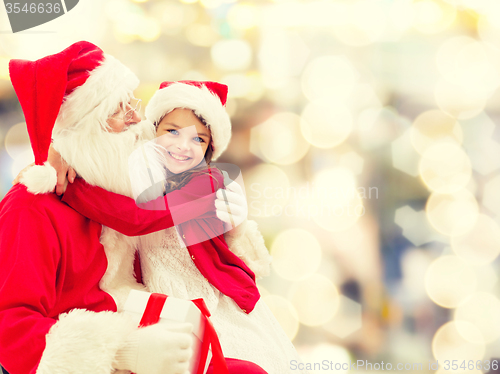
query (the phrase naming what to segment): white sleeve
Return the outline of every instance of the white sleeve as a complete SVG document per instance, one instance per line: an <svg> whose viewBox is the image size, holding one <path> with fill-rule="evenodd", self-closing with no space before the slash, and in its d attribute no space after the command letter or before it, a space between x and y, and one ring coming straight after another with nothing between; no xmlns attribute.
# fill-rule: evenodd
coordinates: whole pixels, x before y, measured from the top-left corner
<svg viewBox="0 0 500 374"><path fill-rule="evenodd" d="M272 258L267 249L262 235L258 229L256 221L250 220L246 220L235 229L225 233L225 238L230 250L244 261L249 268L254 272L257 279L269 275Z"/></svg>

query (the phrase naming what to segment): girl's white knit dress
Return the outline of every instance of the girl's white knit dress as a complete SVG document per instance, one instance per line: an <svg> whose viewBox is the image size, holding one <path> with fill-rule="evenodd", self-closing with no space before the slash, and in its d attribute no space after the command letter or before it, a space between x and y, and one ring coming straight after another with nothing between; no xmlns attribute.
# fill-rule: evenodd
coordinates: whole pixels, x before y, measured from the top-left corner
<svg viewBox="0 0 500 374"><path fill-rule="evenodd" d="M160 293L184 299L190 299L203 298L211 314L211 319L219 338L224 356L253 362L260 366L269 374L282 374L292 372L292 361L301 362L293 345L265 303L260 299L251 313L247 314L241 310L233 300L220 292L207 281L196 267L192 260L188 251L178 234L176 229L173 227L165 230L147 235L140 238L140 252L143 280L149 291ZM302 371L293 370L294 373L307 373Z"/></svg>

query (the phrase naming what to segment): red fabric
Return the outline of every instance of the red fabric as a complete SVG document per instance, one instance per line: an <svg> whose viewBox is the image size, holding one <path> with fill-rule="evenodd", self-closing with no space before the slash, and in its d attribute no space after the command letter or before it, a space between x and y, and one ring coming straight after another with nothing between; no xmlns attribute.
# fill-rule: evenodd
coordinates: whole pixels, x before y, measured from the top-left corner
<svg viewBox="0 0 500 374"><path fill-rule="evenodd" d="M99 223L91 221L61 202L55 194L34 195L27 192L23 185L19 184L12 188L0 203L0 362L8 372L19 374L35 373L45 346L45 336L60 314L75 308L81 308L97 312L107 310L116 311L116 306L111 296L99 289L99 283L106 270L107 262L104 250L99 240L102 227Z"/></svg>
<svg viewBox="0 0 500 374"><path fill-rule="evenodd" d="M228 374L226 363L222 351L218 337L210 320L209 321L210 314L202 298L191 301L196 305L203 315L205 319L205 329L203 339L203 343L200 360L198 363L197 374L203 374L209 347L211 344L213 357L211 363L217 369L217 373L222 374ZM168 297L167 295L158 293L152 293L149 298L139 325L139 327L143 327L155 324L159 322L162 309Z"/></svg>
<svg viewBox="0 0 500 374"><path fill-rule="evenodd" d="M161 230L176 225L185 242L195 265L205 278L221 292L230 297L248 314L252 311L260 296L255 283L255 275L244 262L230 251L224 238L223 222L218 219L215 212L215 195L210 176L205 173L195 176L182 188L141 206L150 209L163 209L161 210L147 210L138 208L134 200L88 184L80 179L69 185L62 200L82 214L128 236L142 235ZM223 176L216 168L212 170L218 186L223 187Z"/></svg>
<svg viewBox="0 0 500 374"><path fill-rule="evenodd" d="M89 42L81 41L74 44L59 53L45 57L36 61L31 61L14 59L9 62L9 68L11 80L24 113L32 148L34 152L36 165L42 165L47 159L53 127L63 101L64 96L70 94L75 88L84 84L89 75L89 71L98 66L104 58L103 53L98 47Z"/></svg>
<svg viewBox="0 0 500 374"><path fill-rule="evenodd" d="M143 283L141 266L139 252L136 251L135 253L134 264L134 276L135 280L139 283Z"/></svg>
<svg viewBox="0 0 500 374"><path fill-rule="evenodd" d="M159 89L162 89L169 86L174 83L182 83L199 87L205 86L214 94L218 96L220 100L222 105L225 106L227 100L228 86L217 82L207 81L201 81L183 80L181 81L175 81L177 82L170 81L166 81L161 83Z"/></svg>
<svg viewBox="0 0 500 374"><path fill-rule="evenodd" d="M139 327L144 327L152 325L158 323L160 319L160 315L167 298L167 295L156 293L152 293L150 296L139 325Z"/></svg>
<svg viewBox="0 0 500 374"><path fill-rule="evenodd" d="M231 358L226 358L226 363L230 374L266 374L268 373L259 366L253 362L247 361ZM213 362L211 362L208 369L206 374L219 374L214 369Z"/></svg>

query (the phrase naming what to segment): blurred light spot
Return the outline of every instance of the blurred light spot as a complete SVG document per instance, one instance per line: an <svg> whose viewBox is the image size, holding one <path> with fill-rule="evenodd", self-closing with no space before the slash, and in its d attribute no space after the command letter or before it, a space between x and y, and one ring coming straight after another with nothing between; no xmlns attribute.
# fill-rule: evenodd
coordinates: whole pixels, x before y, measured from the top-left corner
<svg viewBox="0 0 500 374"><path fill-rule="evenodd" d="M256 6L249 3L245 3L241 2L236 4L229 10L227 15L228 21L231 26L236 29L243 30L247 30L252 28L256 26L259 21L259 15L258 10Z"/></svg>
<svg viewBox="0 0 500 374"><path fill-rule="evenodd" d="M447 81L465 88L480 92L487 98L497 89L500 83L500 70L498 66L500 62L500 51L494 46L488 43L480 42L468 37L457 37L448 40L443 44L438 52L437 61L442 74Z"/></svg>
<svg viewBox="0 0 500 374"><path fill-rule="evenodd" d="M0 57L0 79L3 79L8 80L9 78L9 70L8 66L10 59L6 57Z"/></svg>
<svg viewBox="0 0 500 374"><path fill-rule="evenodd" d="M159 23L156 19L152 18L146 18L139 35L142 40L146 42L150 42L155 40L158 39L161 33L161 28Z"/></svg>
<svg viewBox="0 0 500 374"><path fill-rule="evenodd" d="M384 146L394 140L394 124L400 122L400 117L392 107L387 107L381 108L377 106L376 107L368 108L360 112L357 119L356 131L363 149L370 150Z"/></svg>
<svg viewBox="0 0 500 374"><path fill-rule="evenodd" d="M355 175L360 175L363 170L364 160L357 152L351 151L341 155L337 166L351 170Z"/></svg>
<svg viewBox="0 0 500 374"><path fill-rule="evenodd" d="M407 0L405 1L397 1L392 3L389 11L390 31L390 36L396 35L396 37L409 29L413 24L413 18L414 16L412 0ZM391 40L396 42L399 38Z"/></svg>
<svg viewBox="0 0 500 374"><path fill-rule="evenodd" d="M264 89L261 78L260 73L255 73L239 74L230 74L223 77L222 82L229 86L228 97L235 98L246 98L247 100L256 101L262 97L264 93Z"/></svg>
<svg viewBox="0 0 500 374"><path fill-rule="evenodd" d="M288 280L295 281L313 273L318 269L321 261L321 247L314 235L307 231L302 229L289 229L279 234L275 239L271 248L271 254L273 258L272 266L280 276Z"/></svg>
<svg viewBox="0 0 500 374"><path fill-rule="evenodd" d="M368 84L359 83L355 85L352 95L349 99L349 106L351 110L355 112L359 112L365 109L370 108L382 108L381 102L373 86Z"/></svg>
<svg viewBox="0 0 500 374"><path fill-rule="evenodd" d="M483 41L491 43L498 45L500 38L499 29L500 31L500 11L496 10L489 14L480 16L477 22L477 32L479 36Z"/></svg>
<svg viewBox="0 0 500 374"><path fill-rule="evenodd" d="M476 290L477 280L473 269L456 256L447 255L440 257L433 261L426 271L425 278L425 286L427 293L433 302L442 307L447 308L455 308Z"/></svg>
<svg viewBox="0 0 500 374"><path fill-rule="evenodd" d="M7 132L5 139L5 146L6 150L10 157L14 160L19 157L28 150L31 150L31 147L26 123L22 122L12 126Z"/></svg>
<svg viewBox="0 0 500 374"><path fill-rule="evenodd" d="M426 291L424 282L421 281L425 279L425 275L431 263L431 257L428 252L420 249L410 249L403 254L401 261L402 271L403 277L402 284L405 290L405 296L413 301L420 301L426 298Z"/></svg>
<svg viewBox="0 0 500 374"><path fill-rule="evenodd" d="M317 274L296 282L291 286L288 299L291 301L298 313L299 321L303 324L310 326L318 326L327 322L332 319L338 309L339 299L339 295L337 289L330 280L323 276Z"/></svg>
<svg viewBox="0 0 500 374"><path fill-rule="evenodd" d="M487 182L484 187L483 193L482 204L489 210L497 216L500 216L500 175L492 179Z"/></svg>
<svg viewBox="0 0 500 374"><path fill-rule="evenodd" d="M483 266L495 260L500 252L500 227L494 220L484 214L480 214L477 219L474 226L468 231L455 235L451 239L451 244L455 253L466 262L476 266Z"/></svg>
<svg viewBox="0 0 500 374"><path fill-rule="evenodd" d="M492 139L484 139L480 147L475 147L471 149L467 149L467 153L471 160L472 166L473 169L478 172L482 175L487 175L500 168L500 144Z"/></svg>
<svg viewBox="0 0 500 374"><path fill-rule="evenodd" d="M362 308L360 304L350 299L343 295L339 295L339 307L333 319L322 326L331 333L343 339L357 331L362 327Z"/></svg>
<svg viewBox="0 0 500 374"><path fill-rule="evenodd" d="M276 319L279 323L290 340L294 339L299 329L299 319L298 314L293 305L286 299L280 296L272 295L263 296L263 300L267 305L273 314Z"/></svg>
<svg viewBox="0 0 500 374"><path fill-rule="evenodd" d="M470 323L463 321L451 321L441 326L435 334L432 343L432 351L436 360L443 363L447 360L461 363L465 360L475 362L483 359L485 351L485 343L476 344L465 339L464 335L469 337L473 336L480 340L481 333L475 326ZM458 370L451 370L447 372L464 372L463 369L458 368Z"/></svg>
<svg viewBox="0 0 500 374"><path fill-rule="evenodd" d="M317 58L308 64L302 78L302 84L304 93L309 100L314 101L327 99L328 101L333 100L346 100L353 90L359 78L359 74L349 60L343 56L327 56Z"/></svg>
<svg viewBox="0 0 500 374"><path fill-rule="evenodd" d="M430 224L426 217L426 214L424 210L420 211L416 211L408 205L397 209L395 213L395 223L402 228L402 235L412 243L413 245L418 246L434 241L441 241L447 243L449 239L436 232Z"/></svg>
<svg viewBox="0 0 500 374"><path fill-rule="evenodd" d="M445 235L452 236L459 234L471 229L475 224L478 217L479 207L475 198L466 188L451 194L446 194L432 193L429 198L426 205L426 211L427 217L432 226L439 232Z"/></svg>
<svg viewBox="0 0 500 374"><path fill-rule="evenodd" d="M402 171L409 175L415 177L419 175L418 164L419 166L419 156L417 152L411 146L411 129L408 129L404 134L392 142L391 147L392 159L392 163L394 168Z"/></svg>
<svg viewBox="0 0 500 374"><path fill-rule="evenodd" d="M246 69L250 66L252 59L252 51L251 47L247 41L233 39L235 40L223 40L218 42L212 47L211 52L212 60L217 67L224 70L242 70Z"/></svg>
<svg viewBox="0 0 500 374"><path fill-rule="evenodd" d="M435 92L436 102L440 109L453 117L460 119L466 119L474 117L483 110L490 95L490 92L486 91L480 87L466 87L450 82L443 78L441 78L436 85Z"/></svg>
<svg viewBox="0 0 500 374"><path fill-rule="evenodd" d="M433 191L443 193L453 193L465 187L471 178L472 170L471 163L467 155L460 146L448 143L440 143L432 146L427 149L422 156L419 166L419 172L424 183Z"/></svg>
<svg viewBox="0 0 500 374"><path fill-rule="evenodd" d="M276 105L284 107L294 107L298 104L302 102L303 98L302 93L302 89L300 85L300 81L295 78L288 78L286 82L282 84L275 88L268 89L266 93L266 97L273 101ZM269 88L269 82L264 82L265 86ZM264 81L264 75L263 78Z"/></svg>
<svg viewBox="0 0 500 374"><path fill-rule="evenodd" d="M285 30L277 30L273 28L272 31L263 31L261 39L258 57L264 83L267 88L274 89L281 88L286 85L291 78L299 75L302 71L307 61L308 56L310 52L308 47L299 36L291 34Z"/></svg>
<svg viewBox="0 0 500 374"><path fill-rule="evenodd" d="M249 204L249 214L255 217L278 217L284 215L285 206L289 199L288 192L291 187L287 175L277 166L262 164L251 169L245 176L245 189L249 194L248 198Z"/></svg>
<svg viewBox="0 0 500 374"><path fill-rule="evenodd" d="M476 148L480 148L486 140L490 139L495 131L496 125L493 121L485 112L481 112L481 113L473 118L460 121L461 126L464 134L463 145L467 150Z"/></svg>
<svg viewBox="0 0 500 374"><path fill-rule="evenodd" d="M310 374L318 374L329 373L346 374L350 371L345 369L345 364L352 361L352 357L344 347L327 343L320 343L308 349L298 350L303 363L311 363L312 369L307 371ZM312 363L323 363L325 360L328 364L328 370L324 367L319 367L319 365L314 366ZM340 368L338 365L336 370L335 368L335 363L340 364ZM344 365L344 369L342 369L342 365Z"/></svg>
<svg viewBox="0 0 500 374"><path fill-rule="evenodd" d="M13 162L11 170L12 178L13 179L18 175L20 171L30 164L34 162L35 160L33 152L29 146L27 149L26 149L21 153L17 155Z"/></svg>
<svg viewBox="0 0 500 374"><path fill-rule="evenodd" d="M278 113L267 120L263 123L251 129L251 137L257 139L261 153L268 162L273 162L279 164L286 165L295 163L304 157L309 149L310 145L303 137L300 130L300 117L292 113Z"/></svg>
<svg viewBox="0 0 500 374"><path fill-rule="evenodd" d="M476 40L470 37L466 36L456 36L448 39L440 46L436 56L436 60L438 68L441 74L444 75L448 74L450 70L453 71L457 69L457 59L460 54L461 50L468 45L477 44Z"/></svg>
<svg viewBox="0 0 500 374"><path fill-rule="evenodd" d="M199 0L202 5L206 8L211 9L216 8L222 5L225 2L222 0Z"/></svg>
<svg viewBox="0 0 500 374"><path fill-rule="evenodd" d="M155 14L159 15L163 32L168 35L179 36L184 28L196 22L198 18L197 7L192 7L183 5L176 2L154 2L155 6L151 9L150 14Z"/></svg>
<svg viewBox="0 0 500 374"><path fill-rule="evenodd" d="M463 321L467 322L475 326L481 333L479 337L477 333L471 334L469 329L463 329L461 325L456 325L461 336L470 342L478 344L486 343L490 343L496 340L500 337L500 300L492 294L484 292L480 292L472 295L456 308L454 315L454 320L458 322Z"/></svg>
<svg viewBox="0 0 500 374"><path fill-rule="evenodd" d="M350 134L353 126L351 113L347 107L342 105L336 105L332 103L328 104L309 103L302 113L301 128L302 133L306 140L316 147L323 148L331 148L336 146L343 142Z"/></svg>
<svg viewBox="0 0 500 374"><path fill-rule="evenodd" d="M414 23L413 25L416 29L425 34L434 34L440 32L449 27L456 17L456 8L440 0L422 0L413 2L414 19Z"/></svg>
<svg viewBox="0 0 500 374"><path fill-rule="evenodd" d="M137 37L144 41L149 42L157 40L161 33L161 28L158 20L154 18L145 16L140 14L135 14L129 13L114 24L116 33L124 38L123 40L129 39L132 40Z"/></svg>
<svg viewBox="0 0 500 374"><path fill-rule="evenodd" d="M453 118L438 110L430 110L419 115L415 120L411 129L411 142L413 146L418 153L422 154L431 146L438 142L442 143L449 142L453 144L461 144L463 139L463 133L459 123Z"/></svg>
<svg viewBox="0 0 500 374"><path fill-rule="evenodd" d="M362 228L360 227L359 223L357 223L348 229L340 232L333 233L331 237L332 243L335 247L334 249L328 246L324 249L332 251L337 249L344 252L351 252L358 251L361 246L366 238L366 234Z"/></svg>
<svg viewBox="0 0 500 374"><path fill-rule="evenodd" d="M311 215L313 219L318 225L324 229L332 232L343 231L354 225L359 218L365 214L365 210L360 197L356 188L356 182L353 173L347 169L343 168L336 168L321 171L314 176L313 183L315 187L314 194L311 198L311 207L315 207L315 212Z"/></svg>
<svg viewBox="0 0 500 374"><path fill-rule="evenodd" d="M361 46L370 44L378 40L382 37L387 21L387 10L381 6L382 2L377 1L363 0L360 0L346 3L347 9L343 22L334 26L334 34L339 40L348 45L355 46Z"/></svg>
<svg viewBox="0 0 500 374"><path fill-rule="evenodd" d="M197 23L192 23L186 27L185 34L186 32L186 37L191 44L198 46L209 47L213 45L219 38L219 36L210 25L208 25Z"/></svg>
<svg viewBox="0 0 500 374"><path fill-rule="evenodd" d="M192 4L198 2L198 0L180 0L182 3L187 4Z"/></svg>
<svg viewBox="0 0 500 374"><path fill-rule="evenodd" d="M258 282L257 283L257 287L260 295L263 297L267 296L271 294L267 289Z"/></svg>

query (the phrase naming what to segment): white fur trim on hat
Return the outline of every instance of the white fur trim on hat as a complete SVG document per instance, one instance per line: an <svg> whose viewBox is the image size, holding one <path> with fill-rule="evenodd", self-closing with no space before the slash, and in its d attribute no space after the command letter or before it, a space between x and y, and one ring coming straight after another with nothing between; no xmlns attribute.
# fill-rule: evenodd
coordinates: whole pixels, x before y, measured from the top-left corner
<svg viewBox="0 0 500 374"><path fill-rule="evenodd" d="M57 174L55 169L47 162L42 165L35 165L29 168L25 171L20 179L20 183L26 186L29 192L35 194L41 194L48 193L53 191L56 185L57 181Z"/></svg>
<svg viewBox="0 0 500 374"><path fill-rule="evenodd" d="M133 72L112 56L108 55L104 55L105 57L101 64L92 71L84 84L78 87L70 94L66 96L58 115L53 131L53 138L57 137L60 133L66 130L79 128L83 126L97 126L100 124L102 128L108 129L107 118L115 112L120 103L128 101L133 91L139 85L139 81Z"/></svg>
<svg viewBox="0 0 500 374"><path fill-rule="evenodd" d="M193 110L195 114L202 117L206 122L211 132L212 138L212 143L214 150L212 160L216 160L226 149L231 137L231 123L228 115L218 96L212 93L206 86L198 87L183 83L177 82L159 90L154 94L146 108L145 112L146 118L153 122L157 122L167 114L177 108L183 108Z"/></svg>

